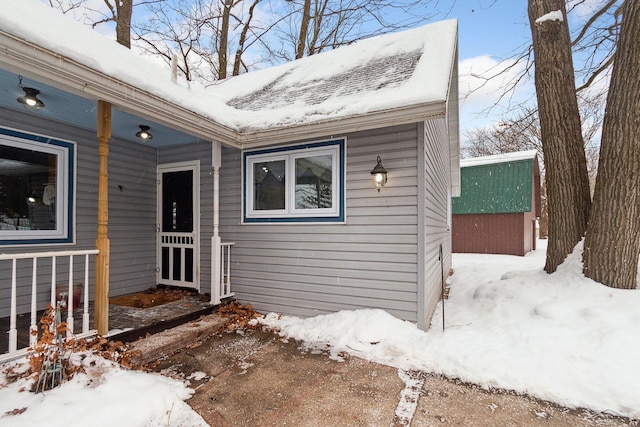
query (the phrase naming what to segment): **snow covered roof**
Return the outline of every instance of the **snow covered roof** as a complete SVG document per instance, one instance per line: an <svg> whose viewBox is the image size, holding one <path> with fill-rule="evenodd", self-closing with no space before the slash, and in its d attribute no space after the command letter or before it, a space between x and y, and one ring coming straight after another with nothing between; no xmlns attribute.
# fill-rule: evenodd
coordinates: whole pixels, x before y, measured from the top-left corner
<svg viewBox="0 0 640 427"><path fill-rule="evenodd" d="M102 99L134 114L139 114L202 137L216 138L234 145L260 137L264 142L268 133L283 135L283 128L291 128L291 134L300 137L300 127L321 127L325 133L330 123L349 120L344 129L363 129L417 121L436 116L445 117L448 99L454 97L457 106L457 91L450 90L456 56L457 21L449 20L398 33L366 39L347 46L271 68L228 79L207 89L185 82L172 83L168 69L124 47L35 0L3 0L0 6L0 48L3 52L0 67L32 77L92 99ZM457 111L449 111L450 120L457 120Z"/></svg>
<svg viewBox="0 0 640 427"><path fill-rule="evenodd" d="M465 167L485 165L492 164L534 159L537 154L537 150L526 150L528 151L523 151L499 154L472 158L462 159L460 161L460 167Z"/></svg>
<svg viewBox="0 0 640 427"><path fill-rule="evenodd" d="M275 67L231 78L214 87L212 91L229 106L242 113L242 121L236 125L240 128L249 130L271 126L291 125L351 116L440 102L441 113L449 95L450 79L455 58L457 21L449 20L428 25L412 30L370 38L330 51L304 58Z"/></svg>

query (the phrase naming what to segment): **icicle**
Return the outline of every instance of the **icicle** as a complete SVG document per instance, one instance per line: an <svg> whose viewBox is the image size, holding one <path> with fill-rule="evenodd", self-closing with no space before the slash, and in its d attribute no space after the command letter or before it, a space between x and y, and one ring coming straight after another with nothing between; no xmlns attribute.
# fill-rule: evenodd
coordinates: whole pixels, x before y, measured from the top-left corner
<svg viewBox="0 0 640 427"><path fill-rule="evenodd" d="M171 79L173 83L177 83L177 56L174 52L174 54L172 54L171 63Z"/></svg>

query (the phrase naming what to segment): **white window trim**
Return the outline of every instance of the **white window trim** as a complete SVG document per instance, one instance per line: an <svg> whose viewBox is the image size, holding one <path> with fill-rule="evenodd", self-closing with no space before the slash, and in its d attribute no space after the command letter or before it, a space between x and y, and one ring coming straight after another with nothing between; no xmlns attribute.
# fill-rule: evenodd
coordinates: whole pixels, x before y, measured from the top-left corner
<svg viewBox="0 0 640 427"><path fill-rule="evenodd" d="M256 218L287 217L289 210L290 202L290 198L286 197L288 193L287 187L291 177L289 165L288 155L276 155L266 153L268 154L254 155L256 156L250 155L247 158L247 165L246 174L247 172L246 184L252 184L247 186L246 195L247 211L246 218ZM255 200L254 193L253 179L254 163L266 162L264 161L285 161L285 206L284 209L278 210L263 210L259 211L255 210L254 201Z"/></svg>
<svg viewBox="0 0 640 427"><path fill-rule="evenodd" d="M75 244L75 193L76 173L75 169L76 161L76 143L47 136L29 133L9 128L0 128L0 141L3 145L56 155L57 160L56 167L56 200L64 203L56 203L56 230L0 230L0 246L6 246Z"/></svg>
<svg viewBox="0 0 640 427"><path fill-rule="evenodd" d="M248 151L243 154L243 223L308 223L312 222L333 223L345 223L346 155L346 139L342 138L329 141L304 144L268 150ZM332 208L300 209L295 208L295 159L300 158L311 157L331 154L332 158ZM255 210L254 206L253 165L260 162L285 160L285 208L277 210Z"/></svg>

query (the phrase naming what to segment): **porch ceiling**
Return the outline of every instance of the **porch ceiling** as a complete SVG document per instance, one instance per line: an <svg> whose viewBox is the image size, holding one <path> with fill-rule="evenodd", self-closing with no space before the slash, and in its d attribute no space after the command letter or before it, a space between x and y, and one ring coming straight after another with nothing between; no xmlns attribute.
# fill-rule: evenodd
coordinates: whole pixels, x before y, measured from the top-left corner
<svg viewBox="0 0 640 427"><path fill-rule="evenodd" d="M44 102L45 108L38 110L29 110L23 107L16 101L18 97L25 94L19 86L19 75L0 68L0 106L23 112L31 116L36 120L42 117L93 131L96 129L97 107L96 101L78 96L32 79L25 77L22 83L24 87L33 87L40 91L38 98ZM112 114L112 136L126 140L155 147L160 147L190 143L202 139L126 112L114 107ZM140 141L135 135L140 129L140 125L150 126L153 139L147 142Z"/></svg>

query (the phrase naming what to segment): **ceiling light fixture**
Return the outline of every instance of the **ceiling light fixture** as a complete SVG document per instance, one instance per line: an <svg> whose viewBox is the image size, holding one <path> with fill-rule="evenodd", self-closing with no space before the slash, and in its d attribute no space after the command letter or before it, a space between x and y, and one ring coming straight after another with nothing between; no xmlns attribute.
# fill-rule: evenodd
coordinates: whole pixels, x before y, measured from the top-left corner
<svg viewBox="0 0 640 427"><path fill-rule="evenodd" d="M46 105L36 96L41 92L35 88L27 87L23 87L22 83L23 77L19 75L19 86L26 94L17 98L17 102L21 104L26 108L35 110L43 108Z"/></svg>
<svg viewBox="0 0 640 427"><path fill-rule="evenodd" d="M152 139L153 137L151 133L149 132L150 128L149 126L143 125L139 125L140 129L140 131L136 133L136 137L144 141L148 141Z"/></svg>

